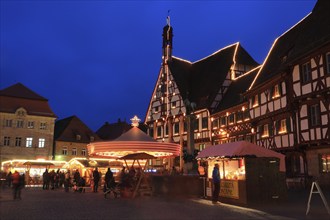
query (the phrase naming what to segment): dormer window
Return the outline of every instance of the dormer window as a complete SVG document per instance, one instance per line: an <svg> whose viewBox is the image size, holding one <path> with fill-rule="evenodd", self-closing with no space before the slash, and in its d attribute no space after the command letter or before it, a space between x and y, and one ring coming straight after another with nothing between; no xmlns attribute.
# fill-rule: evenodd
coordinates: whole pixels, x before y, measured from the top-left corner
<svg viewBox="0 0 330 220"><path fill-rule="evenodd" d="M95 140L96 139L92 136L90 136L90 140L91 142Z"/></svg>
<svg viewBox="0 0 330 220"><path fill-rule="evenodd" d="M77 133L76 138L76 140L79 140L77 141L81 140L81 135L78 135Z"/></svg>

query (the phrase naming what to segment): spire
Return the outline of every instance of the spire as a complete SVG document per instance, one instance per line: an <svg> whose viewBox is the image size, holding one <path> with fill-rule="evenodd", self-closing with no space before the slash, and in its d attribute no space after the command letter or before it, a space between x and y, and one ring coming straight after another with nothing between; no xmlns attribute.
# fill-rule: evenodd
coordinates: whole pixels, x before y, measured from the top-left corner
<svg viewBox="0 0 330 220"><path fill-rule="evenodd" d="M168 10L167 23L164 27L163 30L163 46L162 44L163 52L163 56L168 59L170 59L172 55L172 43L173 33L173 29L170 24L170 18L169 14L170 10Z"/></svg>

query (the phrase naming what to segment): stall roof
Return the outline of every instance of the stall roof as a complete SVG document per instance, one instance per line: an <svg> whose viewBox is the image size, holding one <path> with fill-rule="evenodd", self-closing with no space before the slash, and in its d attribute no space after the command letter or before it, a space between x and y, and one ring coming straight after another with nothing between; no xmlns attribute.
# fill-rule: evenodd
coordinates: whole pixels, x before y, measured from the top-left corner
<svg viewBox="0 0 330 220"><path fill-rule="evenodd" d="M50 162L46 162L42 161L41 162L33 161L29 161L22 164L25 165L32 165L47 166L54 166L54 164Z"/></svg>
<svg viewBox="0 0 330 220"><path fill-rule="evenodd" d="M237 141L239 142L234 142L216 145L211 146L207 147L198 154L197 159L207 158L214 157L244 157L248 156L265 157L276 157L280 159L280 171L285 171L285 157L284 155L271 150L267 149L246 141Z"/></svg>

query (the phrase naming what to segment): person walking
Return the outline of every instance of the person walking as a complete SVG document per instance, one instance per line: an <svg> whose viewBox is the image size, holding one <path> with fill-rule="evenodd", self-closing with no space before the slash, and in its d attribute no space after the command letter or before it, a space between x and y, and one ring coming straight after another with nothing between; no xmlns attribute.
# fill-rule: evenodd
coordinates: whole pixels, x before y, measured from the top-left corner
<svg viewBox="0 0 330 220"><path fill-rule="evenodd" d="M15 200L16 198L21 199L20 196L19 189L20 191L20 174L16 171L12 174L12 178L13 192L13 199Z"/></svg>
<svg viewBox="0 0 330 220"><path fill-rule="evenodd" d="M100 178L100 175L98 171L98 170L97 166L93 172L93 178L94 182L93 191L95 194L98 190L98 186Z"/></svg>
<svg viewBox="0 0 330 220"><path fill-rule="evenodd" d="M215 204L218 202L220 190L220 179L219 164L215 164L214 167L212 174L213 184L213 190L212 199L212 203Z"/></svg>

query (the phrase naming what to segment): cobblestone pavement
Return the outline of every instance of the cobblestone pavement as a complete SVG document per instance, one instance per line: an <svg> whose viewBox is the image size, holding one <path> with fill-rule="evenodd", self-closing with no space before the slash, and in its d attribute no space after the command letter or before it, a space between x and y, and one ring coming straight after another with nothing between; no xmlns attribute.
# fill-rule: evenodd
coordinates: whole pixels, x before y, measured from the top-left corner
<svg viewBox="0 0 330 220"><path fill-rule="evenodd" d="M13 200L11 189L2 189L0 196L0 216L2 220L13 219L83 219L132 219L136 220L143 219L234 219L316 219L325 219L329 220L330 218L322 202L314 200L311 206L311 210L308 216L305 215L308 198L308 193L302 193L298 194L304 199L296 198L298 203L293 204L289 201L284 204L271 204L266 206L250 208L237 206L221 203L214 206L211 201L199 198L179 198L159 197L155 196L149 197L139 197L134 199L118 198L117 199L111 198L105 199L102 192L96 193L89 192L83 193L72 192L66 193L62 190L43 190L39 188L25 188L22 192L22 200Z"/></svg>

